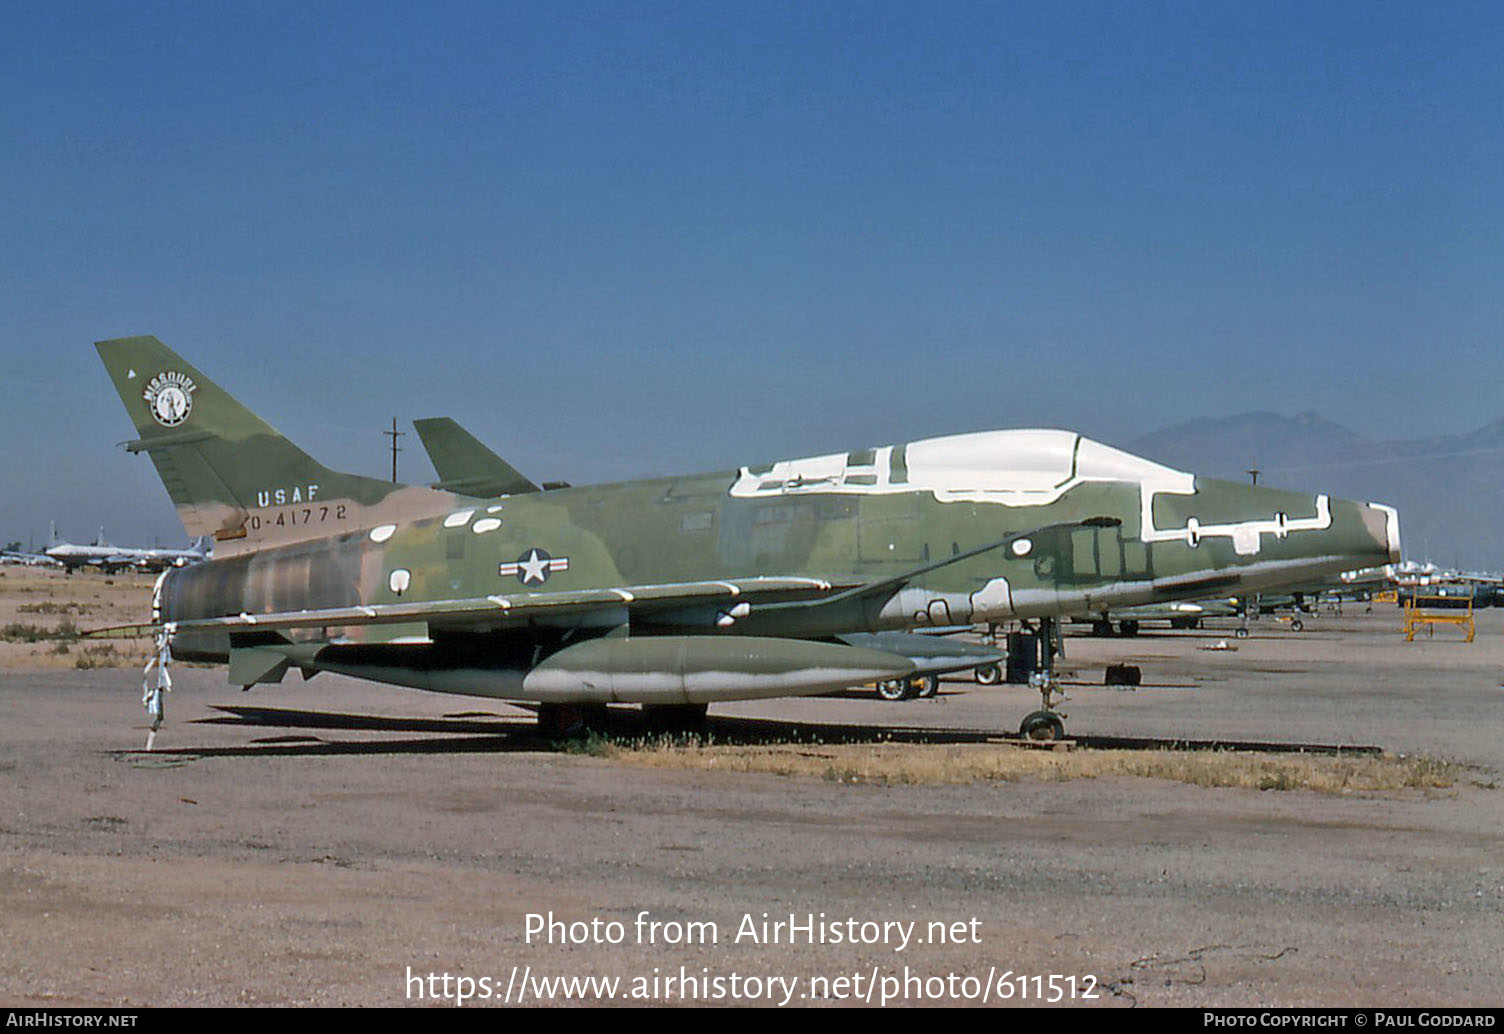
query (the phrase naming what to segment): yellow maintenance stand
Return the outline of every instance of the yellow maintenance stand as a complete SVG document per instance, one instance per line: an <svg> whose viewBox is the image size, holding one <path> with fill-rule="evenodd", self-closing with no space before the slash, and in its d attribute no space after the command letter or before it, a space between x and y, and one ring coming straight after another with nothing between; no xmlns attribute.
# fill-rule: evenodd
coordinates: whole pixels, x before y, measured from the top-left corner
<svg viewBox="0 0 1504 1034"><path fill-rule="evenodd" d="M1468 596L1465 610L1459 613L1455 607L1459 597L1439 595L1423 595L1417 592L1406 598L1404 606L1404 633L1407 641L1413 641L1419 629L1424 626L1429 636L1434 636L1434 627L1439 624L1457 625L1465 630L1465 642L1470 643L1474 641L1476 629L1472 595ZM1453 604L1453 609L1449 611L1427 609L1428 601L1432 608Z"/></svg>

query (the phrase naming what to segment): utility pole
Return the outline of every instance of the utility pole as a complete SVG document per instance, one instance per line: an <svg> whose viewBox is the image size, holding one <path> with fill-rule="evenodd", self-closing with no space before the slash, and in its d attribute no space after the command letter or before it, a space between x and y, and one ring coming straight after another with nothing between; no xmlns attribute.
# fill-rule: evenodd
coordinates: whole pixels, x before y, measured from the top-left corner
<svg viewBox="0 0 1504 1034"><path fill-rule="evenodd" d="M1245 471L1251 476L1252 484L1255 488L1258 483L1258 477L1261 471L1258 467L1252 467Z"/></svg>
<svg viewBox="0 0 1504 1034"><path fill-rule="evenodd" d="M398 454L401 450L398 444L398 437L405 436L405 432L398 432L397 427L397 421L394 416L391 430L381 432L391 438L391 454L392 470L391 479L393 483L397 483L398 477Z"/></svg>

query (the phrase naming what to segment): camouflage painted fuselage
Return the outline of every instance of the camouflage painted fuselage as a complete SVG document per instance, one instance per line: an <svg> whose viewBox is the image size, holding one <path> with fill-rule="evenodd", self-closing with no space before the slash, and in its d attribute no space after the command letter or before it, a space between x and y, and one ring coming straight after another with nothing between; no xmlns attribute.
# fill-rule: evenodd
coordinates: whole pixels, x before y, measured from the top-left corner
<svg viewBox="0 0 1504 1034"><path fill-rule="evenodd" d="M1031 529L1109 515L1118 526L1059 529L917 576L890 594L828 609L752 607L729 623L719 602L635 615L632 603L559 619L563 627L642 634L703 633L822 638L838 633L1082 613L1161 600L1254 590L1392 558L1398 546L1393 512L1371 505L1191 477L1062 431L1002 431L960 436L725 473L568 489L485 501L320 540L219 560L169 574L162 591L162 619L173 620L424 600L488 597L524 598L534 593L785 575L842 587L880 580ZM428 634L421 626L321 630L326 639L420 643ZM489 632L533 649L537 617L512 623L500 608ZM789 598L818 598L823 589L789 590Z"/></svg>

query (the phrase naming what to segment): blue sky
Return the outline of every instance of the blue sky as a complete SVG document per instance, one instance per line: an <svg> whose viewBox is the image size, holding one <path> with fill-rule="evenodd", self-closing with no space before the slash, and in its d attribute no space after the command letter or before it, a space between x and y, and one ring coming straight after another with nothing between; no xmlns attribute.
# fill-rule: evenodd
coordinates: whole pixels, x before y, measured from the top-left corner
<svg viewBox="0 0 1504 1034"><path fill-rule="evenodd" d="M329 465L380 475L389 420L452 414L534 478L590 481L699 470L988 427L1061 425L1119 444L1178 421L1258 409L1320 413L1376 439L1464 431L1504 415L1504 348L1504 6L1461 3L758 3L123 3L9 4L0 50L0 421L12 446L0 464L0 540L44 534L49 518L77 540L105 524L116 542L182 537L149 463L113 447L131 432L89 343L128 334L155 333ZM408 480L432 476L420 452L403 455Z"/></svg>

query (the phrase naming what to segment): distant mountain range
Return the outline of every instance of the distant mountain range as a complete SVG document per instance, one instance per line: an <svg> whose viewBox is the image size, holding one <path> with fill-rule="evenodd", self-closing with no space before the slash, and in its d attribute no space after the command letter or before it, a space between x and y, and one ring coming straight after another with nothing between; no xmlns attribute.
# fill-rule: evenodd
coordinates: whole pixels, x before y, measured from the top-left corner
<svg viewBox="0 0 1504 1034"><path fill-rule="evenodd" d="M1247 480L1249 467L1260 468L1259 483L1387 504L1398 507L1406 559L1432 560L1445 567L1493 571L1504 568L1504 422L1498 420L1468 434L1401 441L1375 442L1310 412L1290 418L1264 411L1216 419L1201 419L1157 431L1125 446L1129 451L1179 469L1232 480Z"/></svg>

